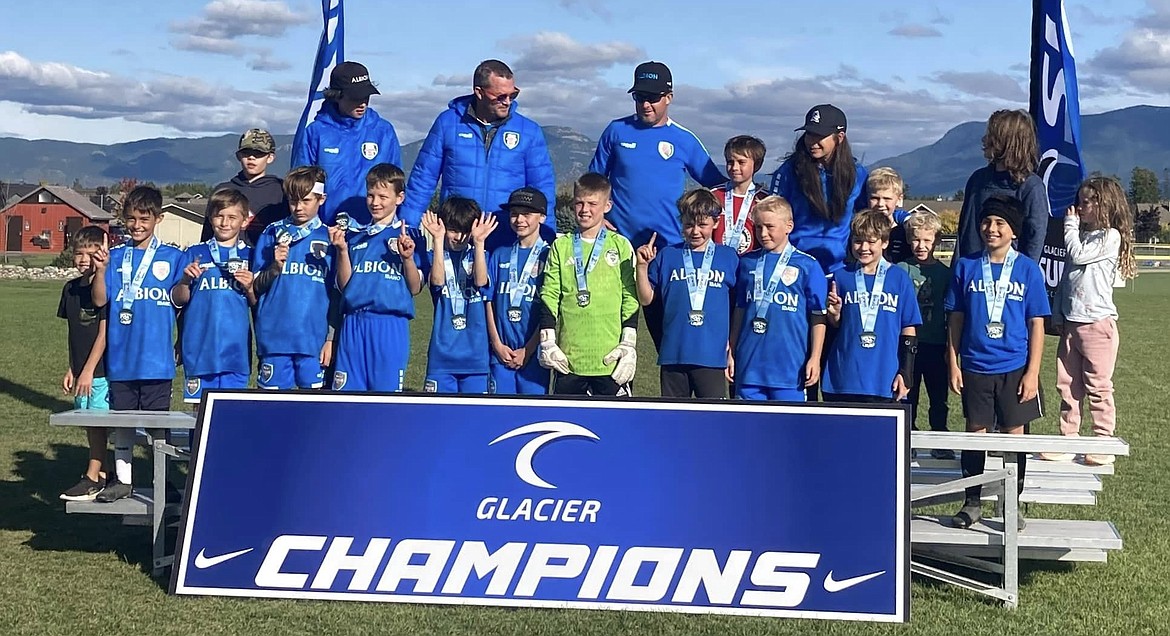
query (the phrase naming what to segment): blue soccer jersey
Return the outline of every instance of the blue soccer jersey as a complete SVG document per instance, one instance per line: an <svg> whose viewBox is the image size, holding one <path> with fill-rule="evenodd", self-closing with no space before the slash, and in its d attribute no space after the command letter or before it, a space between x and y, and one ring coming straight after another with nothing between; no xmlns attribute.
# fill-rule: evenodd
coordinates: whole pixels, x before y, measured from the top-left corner
<svg viewBox="0 0 1170 636"><path fill-rule="evenodd" d="M670 119L661 126L649 126L640 122L635 114L611 122L602 133L588 170L605 176L611 181L613 208L605 217L618 231L635 245L644 245L653 232L657 232L661 244L670 245L682 241L676 201L683 192L687 174L706 188L726 183L726 179L694 133Z"/></svg>
<svg viewBox="0 0 1170 636"><path fill-rule="evenodd" d="M148 249L137 249L124 245L111 250L105 275L109 312L106 362L107 378L112 381L173 379L175 372L174 347L175 311L169 291L181 280L187 258L179 249L158 243L139 286L132 285ZM130 254L130 262L126 264L126 254Z"/></svg>
<svg viewBox="0 0 1170 636"><path fill-rule="evenodd" d="M764 259L761 288L765 290L781 254L756 250L741 257L736 284L737 307L744 311L735 352L735 379L737 384L783 389L804 388L804 370L809 352L810 316L825 314L827 285L824 273L816 259L796 249L781 273L776 289L763 317L767 325L762 334L752 325L757 318L758 306L755 301L756 272L759 261Z"/></svg>
<svg viewBox="0 0 1170 636"><path fill-rule="evenodd" d="M1026 366L1028 357L1029 323L1031 319L1051 315L1043 274L1036 262L1021 253L1016 258L1010 274L1001 317L1000 338L989 337L989 316L982 264L982 254L959 258L954 267L952 282L945 301L945 311L964 313L964 322L959 345L960 367L965 370L985 374L997 374L1011 372ZM997 286L1004 264L990 263L991 277Z"/></svg>
<svg viewBox="0 0 1170 636"><path fill-rule="evenodd" d="M462 253L448 252L455 270L455 281L447 283L462 291L463 301L462 314L457 314L448 295L448 286L429 285L434 307L434 320L429 343L426 376L445 374L489 374L489 348L485 305L491 292L490 270L488 285L482 288L475 286L473 272L473 251L470 247ZM429 251L424 259L424 267L444 267L443 263L432 263L435 254Z"/></svg>
<svg viewBox="0 0 1170 636"><path fill-rule="evenodd" d="M725 369L727 361L727 348L730 329L729 302L736 283L739 258L735 250L725 245L716 245L706 283L706 293L698 310L703 315L692 314L690 286L684 259L691 259L695 278L699 276L703 265L705 250L692 250L683 244L664 248L648 266L648 280L664 304L663 332L658 361L660 365L693 365Z"/></svg>
<svg viewBox="0 0 1170 636"><path fill-rule="evenodd" d="M513 349L523 348L531 337L539 331L539 312L533 310L534 299L538 296L549 251L548 245L541 241L532 248L521 247L518 243L508 246L502 246L493 251L488 263L489 276L493 282L491 300L495 316L495 325L501 341L506 346ZM531 271L524 273L534 248L539 247Z"/></svg>
<svg viewBox="0 0 1170 636"><path fill-rule="evenodd" d="M403 261L398 252L397 242L401 233L402 221L397 221L382 231L372 234L365 230L350 233L348 237L349 255L352 267L352 275L342 293L343 313L347 315L363 311L414 318L414 299L409 290L403 271ZM421 273L422 265L421 249L414 252L413 260ZM417 241L415 245L426 245Z"/></svg>
<svg viewBox="0 0 1170 636"><path fill-rule="evenodd" d="M822 390L826 393L861 395L893 398L892 386L899 369L898 350L902 328L921 325L921 318L914 283L905 270L885 263L886 275L877 305L875 322L872 331L864 329L862 307L874 289L876 275L864 274L864 289L859 289L856 276L858 265L852 262L834 276L838 294L842 300L840 324L825 364Z"/></svg>
<svg viewBox="0 0 1170 636"><path fill-rule="evenodd" d="M318 356L327 336L330 299L329 289L333 287L333 249L329 241L328 228L318 222L310 222L304 229L308 230L305 236L290 243L287 259L280 273L267 291L258 298L255 327L257 348L260 356L281 355ZM277 235L297 228L286 219L272 224L262 233L253 252L253 271L258 274L268 268L272 262Z"/></svg>
<svg viewBox="0 0 1170 636"><path fill-rule="evenodd" d="M186 253L188 263L199 262L203 273L190 283L191 297L184 311L184 328L181 335L181 351L185 374L189 377L214 375L231 372L249 376L251 368L251 311L245 292L228 270L250 263L252 250L242 242L233 248L218 245L215 254L211 248L212 241L191 246Z"/></svg>

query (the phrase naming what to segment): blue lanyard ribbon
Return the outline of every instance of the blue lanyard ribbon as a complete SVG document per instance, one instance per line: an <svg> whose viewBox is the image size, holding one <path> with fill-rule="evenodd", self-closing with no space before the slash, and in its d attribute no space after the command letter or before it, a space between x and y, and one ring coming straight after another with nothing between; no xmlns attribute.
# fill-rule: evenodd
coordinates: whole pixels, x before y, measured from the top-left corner
<svg viewBox="0 0 1170 636"><path fill-rule="evenodd" d="M734 220L734 202L735 196L732 184L728 182L725 186L726 190L723 213L724 230L722 243L738 251L749 214L751 205L756 192L756 184L752 183L744 196L740 209L739 219Z"/></svg>
<svg viewBox="0 0 1170 636"><path fill-rule="evenodd" d="M543 240L538 238L525 261L523 270L518 273L520 244L516 244L512 247L510 258L509 281L511 286L509 292L509 308L519 308L524 295L524 291L532 277L540 255L546 244Z"/></svg>
<svg viewBox="0 0 1170 636"><path fill-rule="evenodd" d="M319 228L323 225L319 217L315 217L303 226L296 226L289 217L279 222L281 226L277 228L276 235L279 235L282 230L289 234L293 243L297 242L307 237L310 233Z"/></svg>
<svg viewBox="0 0 1170 636"><path fill-rule="evenodd" d="M1013 249L1009 249L1002 267L998 281L993 280L989 255L985 249L981 259L982 275L984 286L984 293L989 323L1001 322L1010 285L1010 279L1018 253Z"/></svg>
<svg viewBox="0 0 1170 636"><path fill-rule="evenodd" d="M688 249L683 251L682 257L686 282L688 290L691 311L701 311L704 306L705 295L708 289L708 283L711 276L711 270L715 249L715 242L709 240L704 251L701 267L697 272L694 263L694 252Z"/></svg>
<svg viewBox="0 0 1170 636"><path fill-rule="evenodd" d="M445 286L451 305L453 316L465 316L466 299L464 295L464 285L460 278L461 274L464 274L467 257L473 251L469 248L462 253L459 268L455 267L449 250L444 250L444 264Z"/></svg>
<svg viewBox="0 0 1170 636"><path fill-rule="evenodd" d="M213 262L217 265L222 265L223 261L221 258L220 245L218 241L214 238L206 242ZM229 248L228 255L229 260L238 259L238 249L244 247L243 241L238 241Z"/></svg>
<svg viewBox="0 0 1170 636"><path fill-rule="evenodd" d="M789 243L780 255L768 279L767 288L764 287L764 268L767 254L762 254L755 267L754 288L753 292L756 309L756 317L762 319L766 316L779 284L782 273L787 266L796 249Z"/></svg>
<svg viewBox="0 0 1170 636"><path fill-rule="evenodd" d="M855 273L856 292L858 296L857 305L861 316L863 333L872 333L875 328L889 263L882 258L878 264L872 291L866 292L864 269L859 265Z"/></svg>
<svg viewBox="0 0 1170 636"><path fill-rule="evenodd" d="M583 257L582 238L580 233L573 233L573 244L575 269L578 291L587 291L588 287L586 276L593 271L604 249L604 245L607 235L607 230L603 227L596 237L587 265Z"/></svg>
<svg viewBox="0 0 1170 636"><path fill-rule="evenodd" d="M157 237L152 237L145 251L138 267L131 278L129 274L133 266L133 253L135 248L128 246L124 252L122 266L122 311L129 311L145 279L157 250L161 243Z"/></svg>

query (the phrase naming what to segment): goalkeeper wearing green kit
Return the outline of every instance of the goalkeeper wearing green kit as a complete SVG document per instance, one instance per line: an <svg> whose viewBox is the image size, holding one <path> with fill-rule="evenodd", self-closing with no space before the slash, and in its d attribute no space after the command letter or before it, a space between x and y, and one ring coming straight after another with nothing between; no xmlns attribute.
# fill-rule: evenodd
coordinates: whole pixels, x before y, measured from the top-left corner
<svg viewBox="0 0 1170 636"><path fill-rule="evenodd" d="M629 396L636 366L637 313L639 306L636 290L633 247L627 239L606 228L604 216L612 207L610 182L603 175L589 172L578 179L574 186L574 207L579 230L558 238L551 244L540 294L543 308L541 320L539 359L541 365L556 372L552 393L566 395Z"/></svg>

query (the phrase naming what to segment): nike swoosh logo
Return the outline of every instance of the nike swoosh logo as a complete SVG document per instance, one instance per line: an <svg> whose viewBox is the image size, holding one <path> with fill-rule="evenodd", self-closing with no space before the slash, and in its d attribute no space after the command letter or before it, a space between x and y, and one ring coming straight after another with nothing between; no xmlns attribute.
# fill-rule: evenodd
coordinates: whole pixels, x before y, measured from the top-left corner
<svg viewBox="0 0 1170 636"><path fill-rule="evenodd" d="M877 577L885 573L885 571L880 571L841 580L834 580L832 570L826 576L824 583L824 589L828 592L832 593L839 592L857 585Z"/></svg>
<svg viewBox="0 0 1170 636"><path fill-rule="evenodd" d="M254 548L249 548L213 557L207 557L205 554L205 549L200 550L194 560L195 567L199 569L206 569L251 552Z"/></svg>

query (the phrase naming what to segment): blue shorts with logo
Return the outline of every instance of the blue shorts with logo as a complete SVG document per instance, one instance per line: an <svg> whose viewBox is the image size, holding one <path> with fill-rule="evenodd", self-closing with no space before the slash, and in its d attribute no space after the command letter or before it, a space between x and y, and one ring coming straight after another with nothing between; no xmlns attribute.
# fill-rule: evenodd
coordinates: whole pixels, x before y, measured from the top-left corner
<svg viewBox="0 0 1170 636"><path fill-rule="evenodd" d="M735 395L737 399L750 400L761 400L795 402L805 402L807 398L805 389L794 389L776 388L752 385L735 384Z"/></svg>
<svg viewBox="0 0 1170 636"><path fill-rule="evenodd" d="M425 379L424 391L430 393L473 394L488 394L489 374L482 373L476 374L440 374L428 374Z"/></svg>
<svg viewBox="0 0 1170 636"><path fill-rule="evenodd" d="M319 356L300 355L292 354L290 355L273 355L261 357L258 372L257 385L263 389L314 389L323 387L324 377L324 370L321 366Z"/></svg>
<svg viewBox="0 0 1170 636"><path fill-rule="evenodd" d="M494 394L509 395L547 395L550 382L550 370L541 367L536 359L532 358L520 369L513 369L500 364L492 364L490 368L490 392Z"/></svg>
<svg viewBox="0 0 1170 636"><path fill-rule="evenodd" d="M198 403L201 399L203 391L213 389L244 389L248 387L249 375L235 372L227 372L223 373L200 376L186 376L183 387L184 397L184 402L191 403Z"/></svg>
<svg viewBox="0 0 1170 636"><path fill-rule="evenodd" d="M402 316L364 311L346 315L342 326L338 345L336 366L332 380L333 391L356 392L364 391L397 392L403 389L404 378L409 359L410 342L409 319Z"/></svg>

